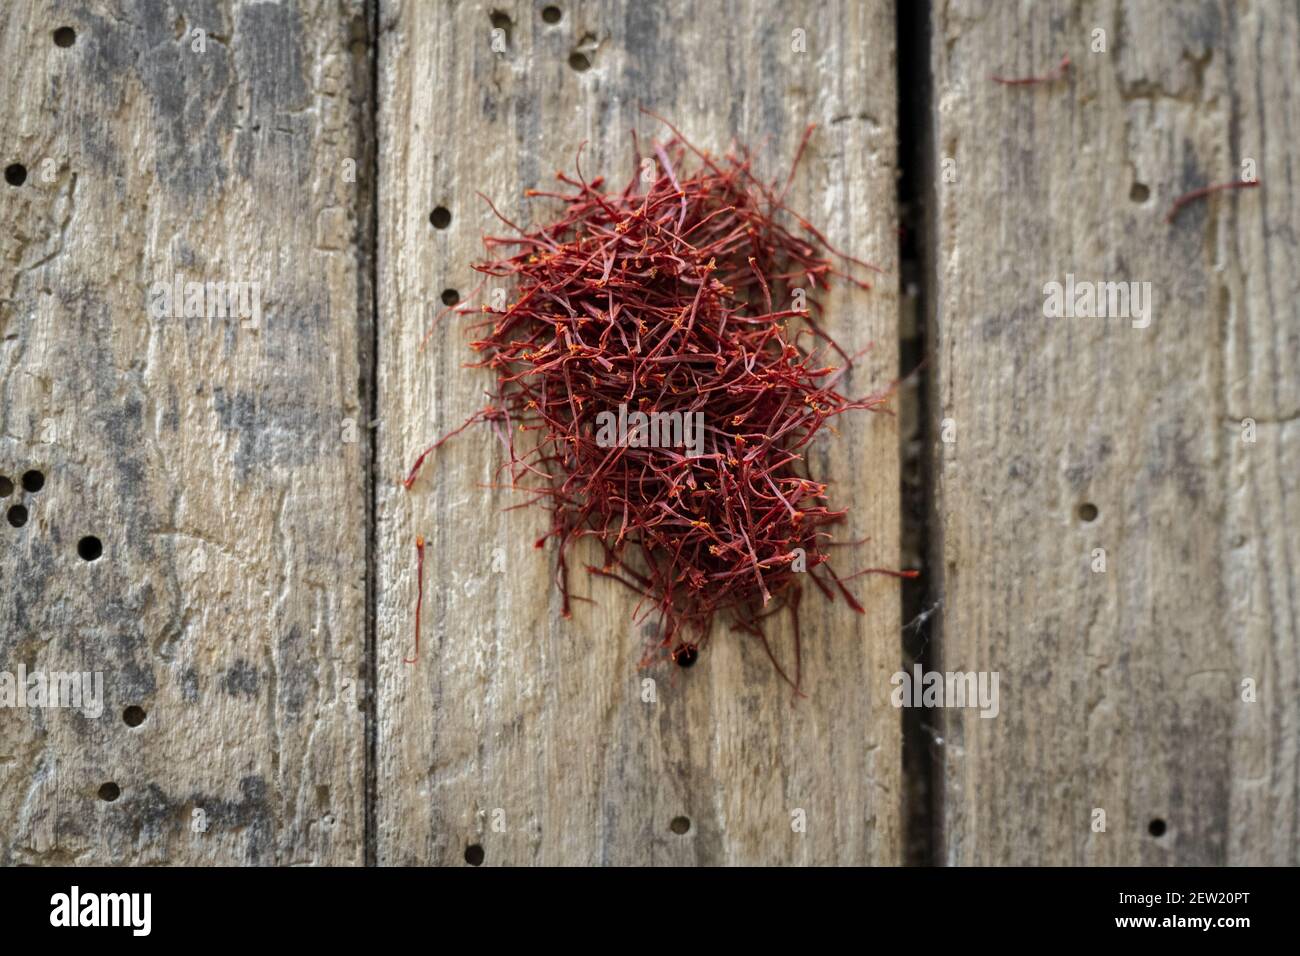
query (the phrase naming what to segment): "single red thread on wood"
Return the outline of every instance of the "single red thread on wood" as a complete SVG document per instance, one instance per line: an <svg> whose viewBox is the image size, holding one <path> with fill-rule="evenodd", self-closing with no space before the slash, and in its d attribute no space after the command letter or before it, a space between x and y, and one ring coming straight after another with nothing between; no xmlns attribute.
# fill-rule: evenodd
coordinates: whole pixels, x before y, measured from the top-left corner
<svg viewBox="0 0 1300 956"><path fill-rule="evenodd" d="M410 658L403 658L404 663L413 664L418 661L420 642L420 627L423 587L423 575L425 544L424 536L417 536L415 540L417 555L417 598L415 610L414 633L414 656Z"/></svg>
<svg viewBox="0 0 1300 956"><path fill-rule="evenodd" d="M1050 83L1063 78L1071 65L1071 61L1067 53L1062 58L1057 67L1048 73L1040 75L1016 78L1008 78L997 75L992 75L992 80L998 83L1010 86L1029 86Z"/></svg>
<svg viewBox="0 0 1300 956"><path fill-rule="evenodd" d="M842 579L829 566L830 527L847 513L828 506L828 487L808 474L808 445L833 418L852 410L883 411L893 387L855 398L842 389L858 355L849 355L822 327L820 292L838 279L869 289L849 268L877 268L834 247L817 228L786 206L786 195L815 127L807 127L783 186L757 177L749 152L737 146L720 158L701 151L664 120L674 135L643 160L637 147L632 180L621 190L605 192L603 176L587 181L579 157L575 176L559 172L560 191L527 190L524 195L559 202L559 216L527 231L487 204L513 234L483 238L490 258L474 266L491 283L513 287L515 301L495 306L459 305L457 315L483 314L470 347L482 357L468 365L492 370L498 379L487 406L421 453L402 483L411 489L431 451L473 423L490 424L506 451L507 486L550 511L550 528L535 544L557 541L556 583L566 618L571 612L568 555L584 538L595 543L603 563L585 570L621 583L641 597L633 619L658 614L659 648L680 667L694 664L716 613L726 612L733 626L757 639L782 678L798 691L802 676L798 606L805 577L831 599L838 590L855 612L866 613L845 583L861 574L916 575L872 567ZM614 412L703 420L696 448L645 440L640 430L613 444L600 439L595 421ZM783 670L764 633L764 620L786 607L794 620L794 677Z"/></svg>
<svg viewBox="0 0 1300 956"><path fill-rule="evenodd" d="M1181 209L1188 204L1208 196L1216 192L1226 190L1258 187L1261 181L1257 180L1243 180L1227 182L1204 187L1185 193L1176 199L1165 219L1166 224L1172 223Z"/></svg>

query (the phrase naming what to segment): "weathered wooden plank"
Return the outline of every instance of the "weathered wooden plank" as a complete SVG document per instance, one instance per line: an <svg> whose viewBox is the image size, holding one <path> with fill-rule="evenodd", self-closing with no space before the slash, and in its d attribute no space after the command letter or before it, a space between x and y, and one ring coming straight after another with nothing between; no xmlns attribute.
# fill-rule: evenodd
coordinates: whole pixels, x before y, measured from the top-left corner
<svg viewBox="0 0 1300 956"><path fill-rule="evenodd" d="M637 669L649 635L628 622L633 604L617 587L575 574L574 586L597 601L562 621L552 583L554 555L532 549L542 523L533 511L502 512L517 500L487 487L500 464L499 447L487 430L470 431L439 451L409 494L397 485L418 451L480 408L488 372L462 369L467 338L455 322L442 323L423 355L416 349L444 289L472 292L481 234L501 229L474 191L481 191L517 222L532 222L521 191L549 185L585 139L584 171L616 181L631 173L630 128L647 137L664 132L637 105L671 118L701 147L721 152L734 135L758 148L767 175L786 166L807 123L822 123L793 189L794 204L825 224L832 241L889 267L894 253L894 112L892 4L803 2L702 3L558 2L559 21L547 23L542 4L499 0L493 3L383 3L380 48L380 486L378 490L378 858L381 863L463 863L474 846L489 864L894 862L899 859L899 720L887 697L899 654L896 581L867 578L868 618L809 598L804 646L807 699L794 705L759 647L720 630L692 672ZM897 566L898 437L892 419L860 415L816 461L855 515L844 539L873 536L853 557L863 565ZM862 393L895 377L896 279L867 294L841 294L830 303L834 330L852 347L877 346L852 383ZM401 663L411 653L416 533L428 539L423 652L416 666ZM657 681L657 703L641 700L645 678ZM447 229L431 226L432 209L451 212ZM807 833L791 830L796 810L806 812ZM670 827L679 815L691 821L684 835ZM796 51L795 30L805 31L807 52ZM493 28L507 42L494 53Z"/></svg>
<svg viewBox="0 0 1300 956"><path fill-rule="evenodd" d="M0 153L22 185L0 184L0 475L40 470L45 485L37 494L16 489L0 506L28 508L25 526L0 525L0 671L89 671L103 675L103 712L96 720L70 710L0 708L0 863L357 863L364 842L364 696L359 689L365 642L366 455L359 382L369 338L369 291L356 225L367 203L352 171L365 171L366 25L361 2L141 4L30 1L8 4L0 25ZM241 317L175 317L155 287L187 280L247 284ZM102 541L103 555L89 564L78 552L86 535ZM120 794L110 802L99 795L110 782Z"/></svg>
<svg viewBox="0 0 1300 956"><path fill-rule="evenodd" d="M1294 96L1300 35L1295 7L1264 2L1157 5L1140 2L1005 4L949 2L934 6L936 222L935 434L956 439L936 442L938 527L943 555L942 668L1001 672L1001 714L986 721L972 711L948 711L942 723L943 855L948 863L1295 864L1300 858L1296 761L1300 663L1296 627L1300 542L1298 514L1297 203L1288 185L1300 172L1292 145L1300 111ZM1045 318L1045 284L1068 277L1091 282L1150 282L1151 318ZM1175 198L1189 189L1241 177L1247 159L1255 162L1262 189L1215 195L1163 221ZM1011 88L989 78L1048 73L1068 53L1074 62L1065 80ZM1242 700L1247 679L1255 682L1257 702ZM1105 810L1105 832L1094 831L1095 809Z"/></svg>

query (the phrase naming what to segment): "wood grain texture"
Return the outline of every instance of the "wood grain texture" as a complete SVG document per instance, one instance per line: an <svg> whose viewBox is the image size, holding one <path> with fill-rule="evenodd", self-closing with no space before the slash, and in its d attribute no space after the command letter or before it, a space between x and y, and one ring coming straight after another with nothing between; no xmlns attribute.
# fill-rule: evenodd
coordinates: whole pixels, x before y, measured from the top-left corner
<svg viewBox="0 0 1300 956"><path fill-rule="evenodd" d="M0 148L4 165L26 165L26 183L0 186L0 474L43 471L45 488L0 502L31 509L25 527L0 526L0 670L101 671L105 706L97 720L69 710L0 709L0 863L359 863L364 847L364 691L366 512L364 411L359 405L370 288L357 243L361 188L349 175L369 166L358 118L369 97L365 23L360 2L138 4L19 1L0 18ZM260 283L261 319L158 316L151 287L179 273L192 281ZM78 557L78 540L87 534L102 538L104 556L91 564ZM55 46L51 31L66 24L77 31L73 46ZM132 728L122 718L129 705L144 708L145 721ZM96 795L111 780L122 794L111 803ZM195 831L196 809L206 816L206 832Z"/></svg>
<svg viewBox="0 0 1300 956"><path fill-rule="evenodd" d="M1295 769L1300 710L1300 646L1297 642L1300 355L1295 141L1300 24L1295 6L1267 2L1160 5L1141 2L987 4L951 1L934 5L935 165L952 158L955 181L936 183L935 435L945 417L955 425L955 443L936 443L938 524L943 558L942 668L1001 672L1001 715L983 720L973 711L948 711L942 725L943 859L950 864L1295 864L1300 861L1300 780ZM1123 318L1045 318L1044 285L1078 280L1151 282L1154 299L1150 326L1139 329ZM1240 177L1247 158L1255 160L1262 188L1221 194L1187 207L1171 225L1163 219L1179 193ZM1075 65L1064 80L1039 87L1006 87L989 78L1046 73L1068 52ZM1090 52L1094 28L1106 31L1107 51ZM1094 807L1106 810L1106 832L1091 829ZM1245 418L1258 422L1255 442L1243 441ZM1098 547L1107 552L1104 574L1090 567ZM1246 678L1257 684L1257 702L1242 701ZM1085 502L1099 509L1094 521L1079 518Z"/></svg>
<svg viewBox="0 0 1300 956"><path fill-rule="evenodd" d="M805 603L805 686L810 698L795 705L760 648L719 626L693 671L637 666L654 633L629 622L634 603L615 586L575 573L575 592L595 599L562 621L552 577L555 555L532 548L544 520L503 491L488 488L502 460L496 439L487 430L470 430L435 454L409 494L397 485L419 451L481 407L489 373L460 368L468 356L463 320L443 322L422 354L419 342L447 287L471 300L483 233L501 232L476 189L523 225L548 213L521 200L525 187L550 188L555 169L571 169L581 141L584 171L620 182L632 172L631 128L647 138L665 132L638 105L671 118L701 147L720 153L735 137L756 147L767 176L787 167L806 124L821 123L792 191L793 205L824 225L832 241L892 270L895 245L893 27L891 4L787 2L706 3L564 2L559 23L543 23L540 4L500 0L490 3L383 2L380 29L380 433L378 509L378 862L463 864L467 846L478 844L491 864L892 863L900 858L899 720L887 697L899 656L897 582L871 577L860 589L871 612L864 618L811 597ZM898 483L897 436L892 418L859 415L813 461L854 512L843 538L873 537L845 563L897 567ZM856 373L850 391L869 392L895 378L896 272L868 294L840 294L829 302L833 329L849 347L876 347ZM401 663L411 653L416 533L428 539L424 645L417 666ZM451 226L435 230L428 216L436 205L451 211ZM492 51L493 11L508 47ZM806 30L807 53L791 49L795 29ZM807 833L792 832L794 811L806 812ZM645 679L655 680L656 702L641 699ZM689 833L671 831L677 816L690 818ZM570 66L575 51L591 65L583 72ZM774 639L789 654L789 631Z"/></svg>

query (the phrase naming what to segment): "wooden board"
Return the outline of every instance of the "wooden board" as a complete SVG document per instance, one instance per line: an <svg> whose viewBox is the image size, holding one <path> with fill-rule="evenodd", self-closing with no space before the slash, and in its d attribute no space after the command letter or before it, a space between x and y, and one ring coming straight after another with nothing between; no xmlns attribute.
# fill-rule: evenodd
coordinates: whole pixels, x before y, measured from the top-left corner
<svg viewBox="0 0 1300 956"><path fill-rule="evenodd" d="M891 863L900 859L900 717L887 698L899 657L897 583L866 578L867 618L809 598L804 645L807 699L795 705L758 646L720 628L692 672L637 665L654 634L629 622L634 603L616 587L575 574L575 590L596 600L562 621L553 582L554 554L532 548L543 521L491 484L502 459L496 440L486 429L467 432L436 453L409 494L397 485L421 449L481 408L489 373L463 369L467 338L454 320L441 324L423 354L417 348L446 288L470 300L482 234L501 230L476 190L524 225L547 213L520 200L525 187L550 188L555 169L572 169L579 142L585 172L619 182L632 173L631 128L646 138L664 132L638 105L673 119L699 146L720 153L734 136L756 147L769 177L787 166L806 124L821 123L792 192L793 204L824 224L832 241L892 270L895 235L893 24L891 4L768 2L678 4L561 2L559 23L544 22L540 2L380 4L380 117L378 607L378 862L463 864L472 846L491 864ZM854 512L843 538L873 537L852 559L863 566L897 567L898 441L893 419L859 415L815 461ZM865 394L896 376L896 270L875 291L830 300L833 330L851 347L876 346L851 383ZM428 539L423 649L411 666L416 534ZM447 229L431 226L430 212L441 205L452 214ZM646 679L655 681L655 702L642 701ZM678 816L690 820L687 833L673 832ZM505 48L493 51L494 27Z"/></svg>
<svg viewBox="0 0 1300 956"><path fill-rule="evenodd" d="M24 165L26 182L0 186L0 475L40 470L45 487L0 501L31 511L23 528L0 522L0 671L89 672L102 675L103 709L97 719L67 709L0 709L0 864L359 863L363 858L367 459L362 371L368 364L370 298L364 252L368 158L360 119L368 99L367 27L361 2L180 4L166 17L140 4L29 1L7 4L0 28L5 95L0 105L2 165ZM243 283L248 317L174 317L153 285L183 281ZM104 553L92 563L79 558L79 541L99 537ZM56 45L52 30L73 28L72 46ZM112 802L98 794L110 782L121 792ZM123 717L132 706L144 713L133 727Z"/></svg>
<svg viewBox="0 0 1300 956"><path fill-rule="evenodd" d="M968 709L945 712L935 749L942 761L942 861L951 864L1296 864L1300 859L1296 743L1300 712L1300 654L1296 626L1300 556L1296 275L1295 135L1300 109L1294 97L1300 34L1295 7L1266 2L1178 4L1176 12L1145 2L998 4L951 2L933 7L935 95L934 434L950 418L955 441L935 444L943 608L941 668L1001 672L1001 714L989 720ZM1122 318L1047 318L1044 285L1069 275L1092 282L1151 282L1153 308L1147 328ZM1163 221L1176 196L1194 188L1241 178L1246 159L1254 159L1263 188L1217 194ZM1074 64L1064 80L1012 88L989 78L1048 73L1068 53ZM1094 549L1105 549L1105 572L1093 571ZM1106 51L1092 52L1096 29L1105 30ZM1254 443L1244 440L1246 418L1258 423ZM1255 703L1242 700L1247 678L1256 684ZM1096 809L1105 810L1105 832L1093 830ZM1085 503L1098 509L1092 521L1079 517Z"/></svg>
<svg viewBox="0 0 1300 956"><path fill-rule="evenodd" d="M448 288L474 302L481 234L503 230L476 191L524 224L549 214L522 191L550 186L584 140L583 170L618 183L632 172L631 128L647 140L666 131L638 107L661 113L715 154L735 139L752 145L767 176L784 171L806 124L820 124L790 195L840 245L887 268L876 290L831 297L832 331L852 348L875 344L849 390L869 393L895 378L900 321L897 297L895 15L892 3L363 0L206 3L156 16L152 4L15 0L0 21L0 168L0 540L0 863L464 864L472 846L485 864L890 863L916 859L928 842L904 831L931 781L902 786L901 721L889 698L900 657L897 583L860 579L868 617L811 597L805 603L805 700L794 703L759 647L719 625L694 670L640 664L655 631L618 587L574 573L575 617L560 618L552 549L533 549L545 519L494 487L501 449L487 430L471 430L437 452L410 493L397 485L419 451L480 408L489 373L466 369L465 321L445 320L423 352L418 345ZM937 606L931 667L999 673L999 716L953 709L914 718L937 767L936 862L955 864L1300 864L1300 653L1296 623L1300 552L1296 204L1292 197L1300 14L1274 2L988 4L952 0L930 6L933 97L908 97L910 125L932 107L926 182L927 405L934 492L926 578ZM858 416L813 461L854 516L841 538L871 537L844 565L900 567L898 427L885 416ZM1151 317L1046 317L1044 286L1075 281L1151 283ZM103 677L102 713L4 704L6 679L85 671ZM259 318L160 314L160 289L180 281L258 283ZM415 534L428 538L422 658L411 666ZM1216 193L1164 220L1178 194L1240 177L1249 161L1263 188ZM1067 53L1072 66L1054 82L1010 87L991 78L1049 74ZM772 641L788 662L792 635L782 622Z"/></svg>

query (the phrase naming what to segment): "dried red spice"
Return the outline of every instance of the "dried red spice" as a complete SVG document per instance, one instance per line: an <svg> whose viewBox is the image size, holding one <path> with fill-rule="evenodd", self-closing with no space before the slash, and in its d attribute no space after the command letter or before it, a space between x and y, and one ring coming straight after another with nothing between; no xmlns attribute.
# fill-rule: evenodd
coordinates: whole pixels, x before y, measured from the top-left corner
<svg viewBox="0 0 1300 956"><path fill-rule="evenodd" d="M1245 188L1254 188L1260 186L1260 180L1243 180L1221 183L1199 188L1188 192L1178 197L1173 204L1165 220L1167 224L1171 224L1181 209L1188 204L1220 191Z"/></svg>
<svg viewBox="0 0 1300 956"><path fill-rule="evenodd" d="M653 147L654 165L644 165L634 135L637 175L619 192L603 192L603 178L586 181L579 161L576 176L557 173L563 191L525 193L560 203L560 215L540 228L522 229L491 208L516 234L484 237L490 259L474 267L492 282L512 287L515 300L504 308L482 307L473 348L498 379L489 403L461 427L488 422L504 440L511 486L550 511L550 529L537 543L557 541L557 583L566 617L571 612L567 562L575 544L586 537L598 545L602 563L586 570L619 581L641 596L637 617L658 613L660 645L679 666L693 664L718 612L759 640L782 677L797 689L802 678L798 610L804 577L832 599L837 590L859 614L865 610L829 564L830 527L846 514L828 505L827 486L808 474L805 449L830 419L851 410L881 410L890 390L853 399L837 388L854 361L822 328L817 292L837 278L869 289L870 284L844 270L875 268L833 248L815 226L786 207L785 197L814 127L808 127L783 187L758 179L747 150L736 148L720 159L699 151L668 124L673 136ZM783 670L764 635L763 620L785 606L795 617L794 676ZM695 448L642 442L656 415L661 423L703 422ZM411 488L425 459L449 434L420 454L403 484ZM596 426L618 412L618 442ZM647 416L625 432L622 424L640 412ZM916 575L873 568L858 573ZM529 448L516 444L516 432L529 436ZM837 354L839 365L824 363L827 350Z"/></svg>
<svg viewBox="0 0 1300 956"><path fill-rule="evenodd" d="M412 657L403 659L404 663L413 664L418 661L420 642L420 630L423 588L423 578L425 543L423 536L417 536L415 542L417 554L417 593L414 623L414 653Z"/></svg>
<svg viewBox="0 0 1300 956"><path fill-rule="evenodd" d="M997 75L990 77L995 82L1010 86L1030 86L1051 83L1063 78L1072 64L1068 54L1063 56L1056 68L1046 74L1014 78L1008 78Z"/></svg>

